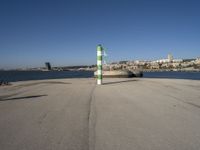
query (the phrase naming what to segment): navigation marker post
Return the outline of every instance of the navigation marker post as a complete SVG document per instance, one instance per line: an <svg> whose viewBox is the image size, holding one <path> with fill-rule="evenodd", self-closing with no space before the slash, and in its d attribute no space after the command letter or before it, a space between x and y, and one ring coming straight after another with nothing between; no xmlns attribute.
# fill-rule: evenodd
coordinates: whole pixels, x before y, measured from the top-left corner
<svg viewBox="0 0 200 150"><path fill-rule="evenodd" d="M103 56L102 58L103 52L103 47L100 45L98 45L97 48L97 84L100 85L102 84L102 79L103 77L102 72L103 74L102 70L103 66L102 68L102 60Z"/></svg>

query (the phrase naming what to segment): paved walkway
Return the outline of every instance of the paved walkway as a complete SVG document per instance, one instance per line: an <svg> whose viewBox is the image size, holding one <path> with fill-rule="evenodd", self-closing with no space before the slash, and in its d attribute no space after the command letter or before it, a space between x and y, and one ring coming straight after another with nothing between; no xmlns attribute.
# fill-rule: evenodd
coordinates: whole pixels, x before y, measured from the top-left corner
<svg viewBox="0 0 200 150"><path fill-rule="evenodd" d="M0 87L0 149L3 150L90 150L158 150L195 150L200 149L200 81L184 80L154 79L133 79L106 79L103 86L97 86L95 79L66 79L18 82L6 87Z"/></svg>

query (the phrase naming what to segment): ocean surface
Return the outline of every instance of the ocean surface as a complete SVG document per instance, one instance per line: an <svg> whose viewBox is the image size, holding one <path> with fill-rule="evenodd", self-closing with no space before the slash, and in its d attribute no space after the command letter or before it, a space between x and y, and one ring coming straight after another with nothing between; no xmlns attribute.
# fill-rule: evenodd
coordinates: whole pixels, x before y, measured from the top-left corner
<svg viewBox="0 0 200 150"><path fill-rule="evenodd" d="M89 78L93 77L93 72L91 71L0 71L0 81L3 80L3 81L12 82L20 81L35 80L52 79L71 78ZM166 78L181 79L185 79L200 80L200 72L144 72L143 78Z"/></svg>
<svg viewBox="0 0 200 150"><path fill-rule="evenodd" d="M37 80L50 79L54 79L71 78L88 78L93 77L93 75L94 73L90 71L0 71L0 81L3 80L9 82L23 81L32 80Z"/></svg>
<svg viewBox="0 0 200 150"><path fill-rule="evenodd" d="M180 79L187 79L196 80L200 80L200 72L178 72L166 71L164 72L144 72L143 77L148 78L165 78Z"/></svg>

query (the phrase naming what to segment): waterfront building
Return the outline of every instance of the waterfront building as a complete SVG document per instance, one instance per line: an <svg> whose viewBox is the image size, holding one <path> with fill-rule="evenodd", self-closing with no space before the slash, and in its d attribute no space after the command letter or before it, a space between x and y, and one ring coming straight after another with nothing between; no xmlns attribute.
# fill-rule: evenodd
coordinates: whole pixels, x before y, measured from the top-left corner
<svg viewBox="0 0 200 150"><path fill-rule="evenodd" d="M173 63L179 63L183 62L183 59L173 59Z"/></svg>
<svg viewBox="0 0 200 150"><path fill-rule="evenodd" d="M168 63L169 61L169 59L162 59L158 60L154 61L154 62L159 63Z"/></svg>
<svg viewBox="0 0 200 150"><path fill-rule="evenodd" d="M154 61L154 62L161 63L169 63L174 61L172 60L174 60L172 55L170 54L169 53L166 59L162 59Z"/></svg>
<svg viewBox="0 0 200 150"><path fill-rule="evenodd" d="M198 57L195 61L196 64L200 64L200 57Z"/></svg>
<svg viewBox="0 0 200 150"><path fill-rule="evenodd" d="M48 62L46 62L45 65L47 70L49 71L53 68L51 68L51 64Z"/></svg>

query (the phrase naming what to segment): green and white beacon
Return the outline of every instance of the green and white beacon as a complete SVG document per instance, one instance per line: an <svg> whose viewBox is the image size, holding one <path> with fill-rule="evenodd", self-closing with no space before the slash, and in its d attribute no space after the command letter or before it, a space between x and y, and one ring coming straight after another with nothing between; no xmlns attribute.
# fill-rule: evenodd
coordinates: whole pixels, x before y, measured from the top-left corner
<svg viewBox="0 0 200 150"><path fill-rule="evenodd" d="M103 74L102 69L103 67L102 66L103 62L102 64L103 54L103 47L99 44L97 47L97 84L100 85L102 84L103 75L101 74Z"/></svg>

